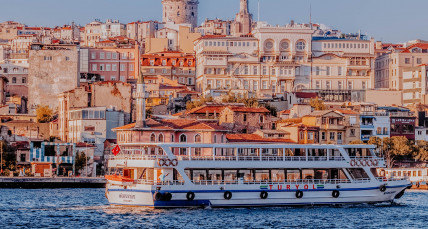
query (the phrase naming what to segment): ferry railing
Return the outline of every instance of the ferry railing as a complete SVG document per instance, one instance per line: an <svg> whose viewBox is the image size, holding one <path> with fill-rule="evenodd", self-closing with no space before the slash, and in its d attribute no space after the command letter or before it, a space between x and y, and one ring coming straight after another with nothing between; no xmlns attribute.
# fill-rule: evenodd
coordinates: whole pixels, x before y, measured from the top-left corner
<svg viewBox="0 0 428 229"><path fill-rule="evenodd" d="M202 161L206 160L210 161L214 160L219 161L343 161L347 160L344 157L340 156L329 156L331 157L323 156L307 156L309 157L303 156L260 156L217 156L178 156L176 157L180 160L191 160Z"/></svg>
<svg viewBox="0 0 428 229"><path fill-rule="evenodd" d="M108 159L111 160L155 160L163 158L169 158L165 155L143 155L125 154L121 154L116 156L112 155L108 156Z"/></svg>
<svg viewBox="0 0 428 229"><path fill-rule="evenodd" d="M409 179L405 177L398 178L396 177L394 178L380 177L375 178L380 182L396 181L400 181L407 180Z"/></svg>

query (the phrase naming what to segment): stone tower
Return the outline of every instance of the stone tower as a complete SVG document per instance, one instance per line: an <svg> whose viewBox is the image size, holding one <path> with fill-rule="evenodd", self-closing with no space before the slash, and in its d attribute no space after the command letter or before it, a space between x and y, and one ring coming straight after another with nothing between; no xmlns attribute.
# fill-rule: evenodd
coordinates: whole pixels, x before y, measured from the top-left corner
<svg viewBox="0 0 428 229"><path fill-rule="evenodd" d="M163 10L163 22L174 22L177 24L190 24L194 27L197 27L198 19L197 21L198 15L198 4L199 4L198 0L162 0Z"/></svg>
<svg viewBox="0 0 428 229"><path fill-rule="evenodd" d="M249 13L248 0L240 0L240 11L236 16L235 20L232 24L232 35L236 36L245 35L251 33L252 27L252 14Z"/></svg>

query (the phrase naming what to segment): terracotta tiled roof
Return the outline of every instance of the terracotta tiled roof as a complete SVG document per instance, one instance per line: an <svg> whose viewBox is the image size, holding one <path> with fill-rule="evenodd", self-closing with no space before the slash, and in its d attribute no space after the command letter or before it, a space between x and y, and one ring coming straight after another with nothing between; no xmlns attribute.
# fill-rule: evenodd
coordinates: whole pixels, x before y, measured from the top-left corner
<svg viewBox="0 0 428 229"><path fill-rule="evenodd" d="M263 107L259 108L243 107L233 106L228 107L228 108L235 112L239 112L254 113L269 113L269 110Z"/></svg>
<svg viewBox="0 0 428 229"><path fill-rule="evenodd" d="M264 138L256 134L228 134L227 133L226 138L229 142L267 142L272 143L276 142L287 143L295 143L295 142L289 139L272 139Z"/></svg>
<svg viewBox="0 0 428 229"><path fill-rule="evenodd" d="M350 114L348 115L356 114L354 115L360 114L358 112L351 110L335 110L338 112L345 115L346 114Z"/></svg>
<svg viewBox="0 0 428 229"><path fill-rule="evenodd" d="M147 119L146 122L147 128L154 129L180 130L197 130L220 131L228 131L225 129L217 125L206 123L200 121L188 119L180 119L162 120L158 121L151 119ZM134 128L135 128L136 124L132 123L121 127L114 128L113 130L130 130Z"/></svg>
<svg viewBox="0 0 428 229"><path fill-rule="evenodd" d="M203 106L191 109L190 111L186 112L186 114L206 114L206 113L210 114L214 114L215 111L218 115L225 107L224 106L216 105L205 105Z"/></svg>
<svg viewBox="0 0 428 229"><path fill-rule="evenodd" d="M414 44L404 49L405 50L401 52L404 53L410 53L410 50L416 47L419 48L424 49L428 49L428 43L417 43L415 44Z"/></svg>
<svg viewBox="0 0 428 229"><path fill-rule="evenodd" d="M282 110L284 111L280 111L280 114L290 114L290 110Z"/></svg>

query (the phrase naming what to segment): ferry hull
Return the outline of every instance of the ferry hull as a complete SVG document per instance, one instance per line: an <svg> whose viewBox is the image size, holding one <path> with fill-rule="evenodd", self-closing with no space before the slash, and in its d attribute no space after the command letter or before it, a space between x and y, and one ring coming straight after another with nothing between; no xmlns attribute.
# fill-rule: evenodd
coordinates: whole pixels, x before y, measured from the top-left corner
<svg viewBox="0 0 428 229"><path fill-rule="evenodd" d="M213 187L210 189L201 189L197 187L193 189L175 189L170 186L162 187L160 193L171 193L172 197L170 201L162 200L154 201L154 195L158 187L154 186L145 185L123 188L125 187L107 185L106 195L111 205L148 207L157 208L174 208L197 207L255 207L278 206L330 205L343 204L377 203L390 202L394 200L397 195L408 187L409 182L395 182L386 185L386 191L380 191L381 184L377 185L370 185L358 187L354 185L343 185L343 188L336 188L336 186L328 187L321 189L294 189L271 190L245 189L240 190L232 186L226 189L222 190L218 187ZM188 200L186 196L188 192L193 192L195 196L194 200ZM232 193L232 199L225 199L224 194L227 190ZM297 199L296 194L297 191L303 191L303 197ZM266 199L261 199L261 192L266 191L268 195ZM339 196L336 198L332 196L334 190L339 191Z"/></svg>

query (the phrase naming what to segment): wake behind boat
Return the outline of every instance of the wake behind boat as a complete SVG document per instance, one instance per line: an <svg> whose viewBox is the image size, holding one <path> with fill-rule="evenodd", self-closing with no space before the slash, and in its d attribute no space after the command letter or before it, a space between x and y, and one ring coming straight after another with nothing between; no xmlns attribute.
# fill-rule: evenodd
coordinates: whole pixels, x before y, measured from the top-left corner
<svg viewBox="0 0 428 229"><path fill-rule="evenodd" d="M411 182L406 179L389 179L377 176L375 169L385 167L384 159L378 156L374 146L360 145L243 144L225 144L143 143L122 143L115 148L117 155L112 155L108 161L108 169L111 175L107 176L106 196L112 205L143 206L158 208L185 207L201 207L205 206L218 207L279 206L314 205L348 204L390 202L401 197Z"/></svg>

